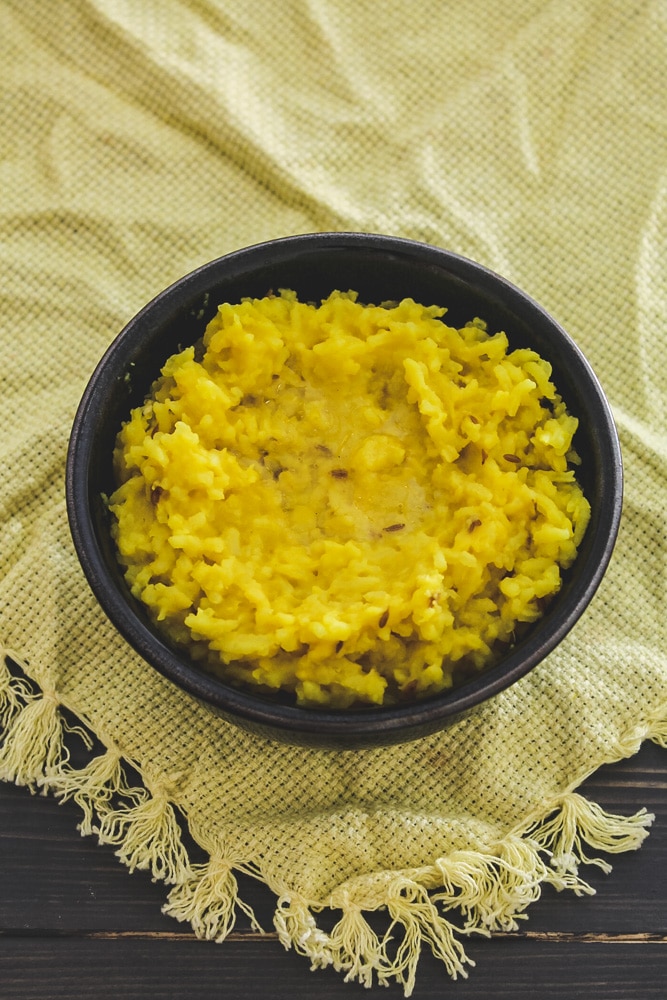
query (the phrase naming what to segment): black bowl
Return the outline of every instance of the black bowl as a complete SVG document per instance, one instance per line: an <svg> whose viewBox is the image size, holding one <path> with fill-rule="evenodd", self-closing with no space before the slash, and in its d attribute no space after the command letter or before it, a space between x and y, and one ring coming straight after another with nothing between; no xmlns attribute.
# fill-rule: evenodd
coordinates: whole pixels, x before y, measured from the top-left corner
<svg viewBox="0 0 667 1000"><path fill-rule="evenodd" d="M560 643L587 607L607 568L618 531L622 499L622 468L619 442L608 403L594 373L575 343L537 303L509 282L476 263L438 248L399 238L357 233L324 233L285 238L243 249L204 265L167 288L132 319L107 350L90 379L73 424L67 460L66 490L68 514L74 543L84 571L97 600L120 633L158 671L227 720L283 742L312 747L349 748L392 744L428 735L522 677ZM294 289L301 300L318 301L335 289L358 291L362 303L411 298L424 303L447 306L447 324L459 327L477 315L487 320L490 332L504 329L512 347L530 346L552 363L554 384L580 425L574 443L582 459L578 477L592 508L591 521L575 561L547 612L496 665L458 688L420 702L397 707L333 711L308 710L241 691L202 671L160 634L142 606L130 594L119 569L102 494L113 492L112 455L116 434L131 408L142 402L168 355L198 339L222 301L235 301L283 287Z"/></svg>

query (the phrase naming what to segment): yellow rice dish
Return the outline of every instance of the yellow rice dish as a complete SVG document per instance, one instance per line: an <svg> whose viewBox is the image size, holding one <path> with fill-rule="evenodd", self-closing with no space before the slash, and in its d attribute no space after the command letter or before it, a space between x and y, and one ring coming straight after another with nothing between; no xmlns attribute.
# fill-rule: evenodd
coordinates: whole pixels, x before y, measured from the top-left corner
<svg viewBox="0 0 667 1000"><path fill-rule="evenodd" d="M491 663L524 624L536 620L561 583L561 571L572 563L589 519L590 507L575 479L572 439L577 426L551 383L551 366L530 349L509 350L504 332L489 335L479 319L457 331L443 323L444 309L412 301L364 307L353 292L335 292L318 306L299 302L292 291L220 306L201 343L170 357L145 404L134 410L118 435L115 457L118 487L109 499L116 544L129 586L175 643L186 645L203 667L242 687L291 693L298 704L338 708L393 704L439 692Z"/></svg>

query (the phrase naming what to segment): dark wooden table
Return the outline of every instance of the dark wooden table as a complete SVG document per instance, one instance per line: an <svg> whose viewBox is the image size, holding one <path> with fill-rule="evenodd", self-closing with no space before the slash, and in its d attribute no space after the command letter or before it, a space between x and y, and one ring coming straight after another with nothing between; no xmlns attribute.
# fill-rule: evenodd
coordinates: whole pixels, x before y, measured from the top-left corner
<svg viewBox="0 0 667 1000"><path fill-rule="evenodd" d="M341 976L329 970L310 973L307 961L283 949L273 932L260 937L244 921L222 946L196 940L187 928L160 914L165 891L144 873L129 874L109 849L77 834L78 807L0 783L0 999L5 1000L116 1000L228 998L350 998L370 995L360 984L345 984ZM591 867L586 872L598 895L579 899L547 889L518 932L471 940L467 950L477 964L468 980L450 981L441 966L427 953L420 962L414 998L479 998L561 1000L646 1000L667 998L667 753L648 743L633 760L602 769L583 787L587 794L611 811L629 814L644 806L656 815L652 831L640 850L611 858L615 870L608 877ZM272 898L263 887L252 883L242 887L265 927L271 928ZM400 986L373 990L382 998L402 997Z"/></svg>

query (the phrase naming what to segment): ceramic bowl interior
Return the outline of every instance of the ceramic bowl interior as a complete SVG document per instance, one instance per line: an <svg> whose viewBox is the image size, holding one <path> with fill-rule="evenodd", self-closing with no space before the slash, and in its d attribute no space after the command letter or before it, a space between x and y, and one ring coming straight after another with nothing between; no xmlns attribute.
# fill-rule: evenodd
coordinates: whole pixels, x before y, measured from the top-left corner
<svg viewBox="0 0 667 1000"><path fill-rule="evenodd" d="M619 442L607 400L594 373L575 343L535 301L504 279L481 266L442 249L397 238L357 233L327 233L284 238L241 250L204 265L166 289L133 318L113 342L90 379L74 421L68 454L66 483L68 516L77 553L95 596L118 631L157 670L226 719L274 739L308 747L351 748L390 744L429 735L522 677L559 644L587 607L606 570L618 531L622 494L622 472ZM486 320L490 332L505 330L512 347L531 346L552 364L555 385L579 423L575 444L583 462L577 475L592 507L591 521L575 562L546 613L497 664L457 689L420 702L398 707L335 711L308 710L238 690L194 666L183 651L171 646L127 589L117 561L103 497L113 491L112 454L116 434L132 407L142 402L167 356L199 339L220 303L264 294L280 288L293 288L302 301L319 301L335 289L357 291L361 302L373 303L410 297L423 303L447 306L447 324L460 327L477 315Z"/></svg>

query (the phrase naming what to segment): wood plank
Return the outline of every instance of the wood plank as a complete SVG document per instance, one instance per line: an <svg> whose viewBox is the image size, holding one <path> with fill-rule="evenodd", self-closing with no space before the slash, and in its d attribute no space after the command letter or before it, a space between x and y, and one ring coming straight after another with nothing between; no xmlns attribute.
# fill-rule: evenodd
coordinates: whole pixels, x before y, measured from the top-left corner
<svg viewBox="0 0 667 1000"><path fill-rule="evenodd" d="M328 969L312 973L300 957L249 939L227 941L222 947L176 937L164 941L141 938L23 938L11 941L0 939L0 997L4 1000L119 1000L203 1000L223 996L253 1000L299 1000L316 996L321 1000L337 1000L368 997L368 992L358 983L344 983L340 975ZM441 966L428 954L421 961L413 1000L436 1000L446 996L461 1000L573 1000L664 1000L667 943L583 942L553 942L518 938L473 942L469 951L477 962L468 979L451 983ZM398 1000L404 993L395 984L377 993L387 1000Z"/></svg>

